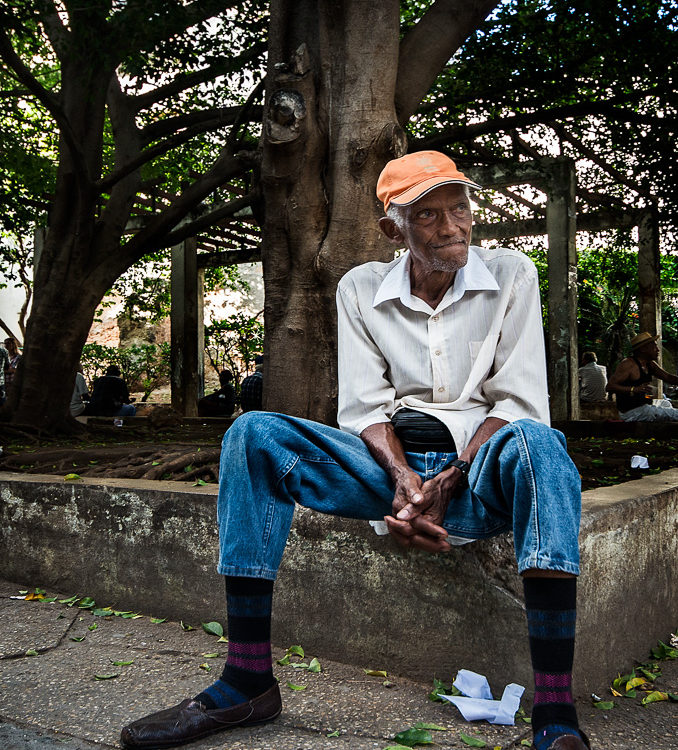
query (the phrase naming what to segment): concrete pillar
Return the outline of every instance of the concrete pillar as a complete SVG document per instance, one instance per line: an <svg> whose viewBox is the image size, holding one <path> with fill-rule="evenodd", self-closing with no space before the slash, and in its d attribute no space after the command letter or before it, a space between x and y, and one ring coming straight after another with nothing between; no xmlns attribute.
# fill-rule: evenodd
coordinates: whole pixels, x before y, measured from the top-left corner
<svg viewBox="0 0 678 750"><path fill-rule="evenodd" d="M551 417L553 421L575 420L579 418L579 406L577 332L577 283L576 234L576 175L574 165L571 161L556 161L550 168L551 178L547 187L548 281L549 332L548 349L548 370Z"/></svg>
<svg viewBox="0 0 678 750"><path fill-rule="evenodd" d="M197 416L197 401L203 394L203 381L204 371L203 272L197 269L197 242L195 238L189 238L171 249L171 401L173 409L183 416Z"/></svg>

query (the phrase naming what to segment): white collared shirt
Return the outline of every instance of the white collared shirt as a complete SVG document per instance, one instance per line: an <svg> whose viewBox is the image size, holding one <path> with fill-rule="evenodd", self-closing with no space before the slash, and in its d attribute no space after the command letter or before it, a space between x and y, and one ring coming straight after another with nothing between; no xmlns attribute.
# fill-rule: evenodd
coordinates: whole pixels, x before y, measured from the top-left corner
<svg viewBox="0 0 678 750"><path fill-rule="evenodd" d="M371 262L352 269L341 280L337 288L339 400L338 422L341 429L357 435L373 423L387 422L398 408L407 407L434 415L448 426L460 453L482 423L490 415L510 422L527 417L549 425L549 414L544 346L537 272L530 258L510 249L487 249L471 246L466 266L456 272L455 279L435 310L410 292L409 251L390 263Z"/></svg>

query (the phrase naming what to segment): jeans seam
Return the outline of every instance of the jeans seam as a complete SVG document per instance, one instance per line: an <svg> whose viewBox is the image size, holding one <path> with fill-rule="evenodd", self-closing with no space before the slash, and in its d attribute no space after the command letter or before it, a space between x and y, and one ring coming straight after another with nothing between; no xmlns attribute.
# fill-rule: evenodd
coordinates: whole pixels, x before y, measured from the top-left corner
<svg viewBox="0 0 678 750"><path fill-rule="evenodd" d="M521 426L515 423L515 430L514 435L516 436L522 465L528 484L531 497L531 505L533 513L533 531L535 543L534 549L530 551L530 560L536 562L539 558L541 545L539 527L539 517L536 487L533 468L527 447L525 436Z"/></svg>

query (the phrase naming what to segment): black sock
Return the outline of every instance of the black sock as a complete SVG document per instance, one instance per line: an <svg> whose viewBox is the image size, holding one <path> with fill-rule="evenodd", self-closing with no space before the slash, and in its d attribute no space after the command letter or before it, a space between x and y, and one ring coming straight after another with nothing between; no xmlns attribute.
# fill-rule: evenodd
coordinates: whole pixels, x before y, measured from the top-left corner
<svg viewBox="0 0 678 750"><path fill-rule="evenodd" d="M572 671L576 617L576 578L537 578L523 577L528 624L529 639L535 682L535 695L532 716L532 724L537 750L546 750L561 734L578 734L578 721L571 690Z"/></svg>
<svg viewBox="0 0 678 750"><path fill-rule="evenodd" d="M226 664L220 679L194 698L206 705L208 709L223 708L244 702L263 693L274 684L271 656L270 634L273 581L265 579L226 577L226 584L229 646Z"/></svg>

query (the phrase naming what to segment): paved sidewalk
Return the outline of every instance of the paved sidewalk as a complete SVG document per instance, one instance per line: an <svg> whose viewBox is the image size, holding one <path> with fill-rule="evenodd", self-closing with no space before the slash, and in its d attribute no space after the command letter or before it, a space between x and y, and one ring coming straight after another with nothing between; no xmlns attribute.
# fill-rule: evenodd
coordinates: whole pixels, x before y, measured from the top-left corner
<svg viewBox="0 0 678 750"><path fill-rule="evenodd" d="M204 632L197 621L194 630L184 631L178 622L152 623L148 612L140 619L94 616L91 611L59 604L10 599L28 586L0 581L0 748L4 750L53 750L57 748L84 749L118 747L120 728L129 721L193 695L219 675L227 645ZM487 748L519 748L530 735L529 725L521 721L514 727L495 727L484 722L467 724L453 706L430 702L426 696L431 687L389 674L390 687L383 686L384 678L365 675L363 668L384 669L384 665L370 664L351 666L325 660L321 654L306 654L306 662L316 655L323 669L317 674L287 666L274 666L283 693L284 707L281 717L270 725L233 730L188 746L197 750L228 748L235 750L382 750L394 744L393 735L421 721L443 726L448 730L431 732L437 748L468 748L460 733L484 740ZM678 704L664 702L641 707L639 699L615 699L618 705L608 712L595 709L588 700L578 706L582 723L590 734L594 750L672 750L678 747ZM657 687L678 693L678 660L662 662L663 672ZM609 686L600 685L600 696L610 700ZM306 690L293 690L286 684L305 685ZM277 647L273 656L281 658L285 650ZM98 676L118 675L109 679L94 679ZM605 634L601 634L601 649L605 647ZM438 675L450 681L455 675ZM497 694L504 686L493 686Z"/></svg>

